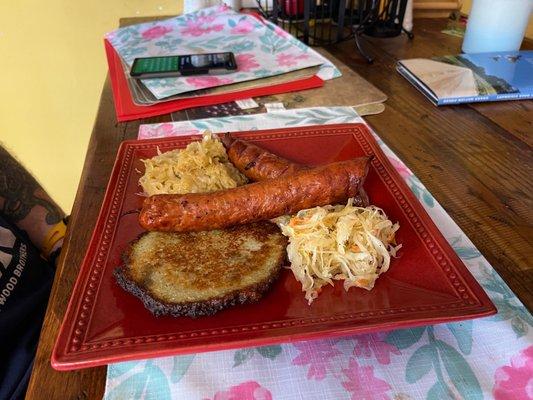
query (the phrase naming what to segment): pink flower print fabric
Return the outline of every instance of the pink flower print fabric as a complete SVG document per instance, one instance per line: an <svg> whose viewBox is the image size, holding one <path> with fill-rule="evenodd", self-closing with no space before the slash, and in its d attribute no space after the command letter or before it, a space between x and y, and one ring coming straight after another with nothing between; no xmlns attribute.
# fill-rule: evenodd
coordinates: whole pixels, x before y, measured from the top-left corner
<svg viewBox="0 0 533 400"><path fill-rule="evenodd" d="M108 367L105 400L128 399L138 390L138 382L153 382L153 370L145 367L151 363L165 374L156 384L145 385L144 398L161 398L162 389L169 388L172 398L182 399L247 398L324 400L375 399L413 400L418 399L477 399L515 400L533 399L533 318L466 236L416 177L376 135L376 140L390 160L399 171L447 239L499 309L499 315L468 321L392 331L387 333L358 335L342 338L282 344L275 351L266 352L251 348L246 349L247 358L241 362L235 357L243 351L230 350L197 354L187 361L188 356L166 357L158 359L113 364ZM198 133L206 129L219 133L345 123L365 123L350 107L295 108L280 112L184 121L140 126L139 138L157 137ZM176 382L176 370L183 370L183 376ZM185 370L176 365L189 365Z"/></svg>
<svg viewBox="0 0 533 400"><path fill-rule="evenodd" d="M246 34L252 32L254 29L254 25L248 20L240 20L235 27L233 27L230 31L231 34Z"/></svg>
<svg viewBox="0 0 533 400"><path fill-rule="evenodd" d="M168 27L162 26L157 26L157 25L142 32L142 37L147 40L157 39L167 34L168 33L172 32L172 29Z"/></svg>
<svg viewBox="0 0 533 400"><path fill-rule="evenodd" d="M255 55L250 53L243 53L245 54L240 54L235 57L238 69L238 71L243 72L248 72L255 69L259 68L260 66L257 62L255 58Z"/></svg>
<svg viewBox="0 0 533 400"><path fill-rule="evenodd" d="M409 178L409 177L414 174L406 167L404 163L394 158L390 158L391 163L394 167L404 179Z"/></svg>
<svg viewBox="0 0 533 400"><path fill-rule="evenodd" d="M351 400L389 400L390 396L386 393L392 389L389 384L383 380L375 376L373 371L374 367L370 366L360 366L354 358L349 360L348 368L342 370L345 379L342 383L342 385L351 395Z"/></svg>
<svg viewBox="0 0 533 400"><path fill-rule="evenodd" d="M224 391L220 391L216 393L212 400L272 400L273 398L271 392L267 389L261 386L258 382L254 381L247 381L235 386L233 386L229 389Z"/></svg>
<svg viewBox="0 0 533 400"><path fill-rule="evenodd" d="M232 83L232 80L228 78L223 78L212 76L199 76L197 77L190 77L186 78L186 82L191 85L198 88L204 88L224 85Z"/></svg>
<svg viewBox="0 0 533 400"><path fill-rule="evenodd" d="M173 123L163 123L159 124L144 125L146 127L143 129L142 136L139 133L139 138L145 139L154 138L167 137L174 136L178 134L178 132ZM201 135L201 130L193 128L189 128L187 129L180 129L179 132L180 135Z"/></svg>
<svg viewBox="0 0 533 400"><path fill-rule="evenodd" d="M164 56L172 54L191 54L221 52L233 52L240 62L241 68L224 76L233 83L254 80L310 67L324 64L324 74L335 76L336 69L323 57L288 34L282 34L277 27L270 22L250 15L236 12L224 6L214 6L155 23L146 23L125 27L110 33L106 37L126 64L131 67L136 57ZM219 83L200 86L197 80L191 81L182 76L157 79L142 79L143 84L158 99L215 86Z"/></svg>
<svg viewBox="0 0 533 400"><path fill-rule="evenodd" d="M295 343L294 347L298 349L301 353L291 361L293 365L306 366L310 366L307 375L307 379L321 380L325 378L328 370L331 366L334 357L342 353L329 341L316 341L314 342L305 342Z"/></svg>
<svg viewBox="0 0 533 400"><path fill-rule="evenodd" d="M400 355L400 351L394 345L390 344L385 341L386 333L379 333L377 334L368 334L356 336L354 337L355 347L353 352L355 356L363 358L371 358L372 354L378 362L383 365L390 364L391 360L391 354Z"/></svg>
<svg viewBox="0 0 533 400"><path fill-rule="evenodd" d="M186 24L186 28L181 30L180 33L185 36L193 36L198 37L207 34L211 32L220 32L224 28L224 24L213 24L214 19L215 21L215 16L211 15L201 16L194 20L189 20Z"/></svg>
<svg viewBox="0 0 533 400"><path fill-rule="evenodd" d="M306 54L295 55L287 53L282 53L276 56L276 60L279 66L282 67L291 67L297 65L298 65L299 61L304 60L306 60L309 56Z"/></svg>
<svg viewBox="0 0 533 400"><path fill-rule="evenodd" d="M510 366L505 365L497 369L495 373L495 385L493 391L494 398L497 400L529 400L533 399L533 345L511 358Z"/></svg>

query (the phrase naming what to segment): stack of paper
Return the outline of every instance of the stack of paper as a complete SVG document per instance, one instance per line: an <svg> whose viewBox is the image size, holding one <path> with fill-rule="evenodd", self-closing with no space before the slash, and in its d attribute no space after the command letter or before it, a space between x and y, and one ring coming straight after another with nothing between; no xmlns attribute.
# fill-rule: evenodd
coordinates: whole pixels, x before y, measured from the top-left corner
<svg viewBox="0 0 533 400"><path fill-rule="evenodd" d="M321 86L324 80L340 76L340 72L324 57L275 25L255 15L238 13L225 6L221 5L161 21L140 24L121 28L106 35L106 47L118 118L121 121L161 114L195 106L214 104L255 96L267 95ZM129 71L135 58L157 56L208 53L215 52L234 52L238 68L235 72L222 75L205 75L136 80L129 77Z"/></svg>

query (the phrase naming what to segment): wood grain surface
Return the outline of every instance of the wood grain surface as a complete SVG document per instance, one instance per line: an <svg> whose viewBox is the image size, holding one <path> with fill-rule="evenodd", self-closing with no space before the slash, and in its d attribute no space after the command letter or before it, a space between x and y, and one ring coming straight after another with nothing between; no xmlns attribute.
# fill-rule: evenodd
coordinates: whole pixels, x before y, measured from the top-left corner
<svg viewBox="0 0 533 400"><path fill-rule="evenodd" d="M533 205L530 180L533 175L533 153L531 148L533 133L533 100L435 107L395 71L396 60L406 58L425 58L460 52L461 39L440 33L446 26L446 20L417 20L416 37L412 42L404 36L393 39L368 39L365 45L376 58L374 65L364 64L349 41L328 49L337 57L390 97L382 114L366 118L380 136L412 170L472 241L527 307L531 310L533 306L533 244ZM524 42L523 48L533 48L532 42Z"/></svg>
<svg viewBox="0 0 533 400"><path fill-rule="evenodd" d="M373 65L368 65L360 58L352 41L331 47L327 50L389 96L382 114L367 117L368 121L385 141L415 173L531 311L533 304L533 264L531 183L533 160L531 147L533 128L533 101L435 107L394 70L396 59L454 54L460 51L461 39L439 33L446 25L446 20L416 20L413 42L403 36L391 39L369 39L365 44L376 59ZM69 372L57 372L50 367L50 355L83 257L93 229L119 144L122 140L135 138L140 123L168 121L170 116L119 124L116 120L110 87L108 79L104 87L68 229L66 241L60 259L26 398L31 399L100 399L103 395L106 369L102 367ZM329 105L335 105L335 93L330 93ZM125 24L142 20L121 20ZM327 91L327 86L315 90Z"/></svg>

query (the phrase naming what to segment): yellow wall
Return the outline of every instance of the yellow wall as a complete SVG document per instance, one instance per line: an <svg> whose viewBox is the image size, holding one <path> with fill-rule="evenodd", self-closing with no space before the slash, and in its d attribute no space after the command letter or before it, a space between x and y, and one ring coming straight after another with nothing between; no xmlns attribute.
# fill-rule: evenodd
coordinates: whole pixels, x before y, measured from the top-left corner
<svg viewBox="0 0 533 400"><path fill-rule="evenodd" d="M22 161L67 213L71 209L82 168L86 150L107 68L102 40L103 35L117 26L119 17L150 15L165 15L176 14L181 11L181 0L0 0L0 141Z"/></svg>
<svg viewBox="0 0 533 400"><path fill-rule="evenodd" d="M469 14L470 10L471 10L472 0L463 0L461 10L464 13ZM525 34L525 37L532 39L533 39L533 17L531 17Z"/></svg>

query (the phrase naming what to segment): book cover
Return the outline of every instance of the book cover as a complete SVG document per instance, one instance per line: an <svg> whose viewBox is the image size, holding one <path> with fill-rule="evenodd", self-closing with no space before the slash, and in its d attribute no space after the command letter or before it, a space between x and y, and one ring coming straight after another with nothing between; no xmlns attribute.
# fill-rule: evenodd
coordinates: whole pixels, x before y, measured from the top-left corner
<svg viewBox="0 0 533 400"><path fill-rule="evenodd" d="M400 60L397 65L397 70L435 104L440 105L492 101L496 101L533 98L533 51L517 51L515 52L503 52L468 54L439 57L431 59L416 59Z"/></svg>

